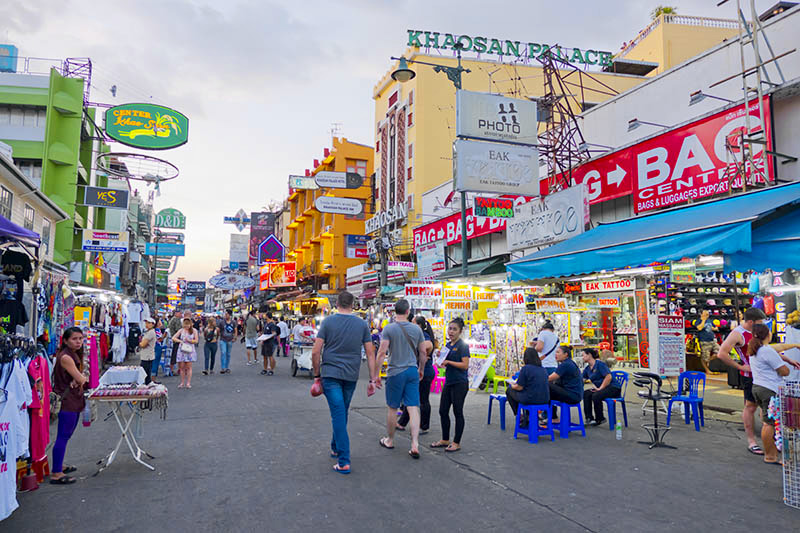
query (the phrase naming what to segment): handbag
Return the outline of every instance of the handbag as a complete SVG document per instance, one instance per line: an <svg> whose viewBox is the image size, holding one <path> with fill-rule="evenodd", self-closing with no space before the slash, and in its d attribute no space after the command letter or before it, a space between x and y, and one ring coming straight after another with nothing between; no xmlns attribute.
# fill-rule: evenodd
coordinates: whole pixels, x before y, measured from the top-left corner
<svg viewBox="0 0 800 533"><path fill-rule="evenodd" d="M188 354L192 353L193 351L192 345L187 342L183 340L183 336L182 335L180 347L180 351L183 353Z"/></svg>

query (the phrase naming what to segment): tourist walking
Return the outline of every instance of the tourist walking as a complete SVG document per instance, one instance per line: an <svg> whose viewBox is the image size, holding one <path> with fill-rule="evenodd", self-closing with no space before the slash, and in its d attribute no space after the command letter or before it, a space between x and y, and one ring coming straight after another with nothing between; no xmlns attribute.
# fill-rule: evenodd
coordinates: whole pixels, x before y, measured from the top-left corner
<svg viewBox="0 0 800 533"><path fill-rule="evenodd" d="M337 301L337 313L329 316L322 322L313 346L312 355L313 373L315 380L321 380L321 385L330 410L333 433L330 445L331 456L337 458L337 462L332 469L340 474L349 474L351 470L350 445L347 425L349 408L359 375L362 347L366 352L371 379L368 394L373 393L377 377L374 348L372 344L368 325L364 320L353 314L352 310L355 299L351 293L345 291L339 294Z"/></svg>
<svg viewBox="0 0 800 533"><path fill-rule="evenodd" d="M283 317L278 318L277 326L280 330L279 343L279 356L288 357L289 339L290 334L290 330L288 325L285 321Z"/></svg>
<svg viewBox="0 0 800 533"><path fill-rule="evenodd" d="M80 414L85 407L84 388L88 380L83 373L83 342L84 338L82 330L77 327L70 327L63 332L59 349L56 355L53 373L53 391L61 397L61 407L58 417L58 424L57 435L53 449L53 460L50 477L50 484L73 484L77 479L67 475L77 469L72 466L64 467L63 463L67 444L76 429Z"/></svg>
<svg viewBox="0 0 800 533"><path fill-rule="evenodd" d="M207 325L203 328L204 344L204 367L203 374L206 375L213 374L219 338L219 329L216 324L216 319L213 317L209 317Z"/></svg>
<svg viewBox="0 0 800 533"><path fill-rule="evenodd" d="M422 330L425 341L425 346L427 357L423 366L423 377L419 384L420 406L420 435L428 433L430 426L431 407L430 402L430 392L432 383L435 376L435 371L432 360L433 351L438 348L433 330L429 322L422 315L416 315L413 320ZM397 424L397 430L404 431L410 419L409 411L404 407L403 412ZM375 343L373 333L373 344Z"/></svg>
<svg viewBox="0 0 800 533"><path fill-rule="evenodd" d="M262 375L273 375L276 365L275 354L278 352L280 339L280 330L275 322L271 313L267 312L264 316L264 321L262 327L262 334L270 337L262 341L262 347L263 369L261 372Z"/></svg>
<svg viewBox="0 0 800 533"><path fill-rule="evenodd" d="M220 362L220 373L225 374L230 373L229 365L232 348L237 336L237 328L236 324L233 320L231 311L227 310L223 321L219 328L220 342L219 340Z"/></svg>
<svg viewBox="0 0 800 533"><path fill-rule="evenodd" d="M406 299L400 299L395 305L395 321L384 328L377 358L376 367L381 368L384 357L388 354L388 362L385 395L386 393L387 415L386 419L388 436L382 437L379 442L383 448L394 449L394 435L398 425L397 410L403 404L409 413L411 428L411 448L408 454L415 459L420 459L418 441L420 426L420 382L424 375L424 369L428 355L428 347L421 328L408 320L410 305ZM381 383L379 375L375 384Z"/></svg>
<svg viewBox="0 0 800 533"><path fill-rule="evenodd" d="M443 361L439 356L439 364L445 368L445 384L441 394L439 411L442 430L442 439L431 444L431 448L445 448L445 452L458 452L461 448L461 441L465 424L463 409L469 385L468 374L470 352L468 346L461 338L464 326L463 318L457 317L448 324L447 331L448 341L443 351L447 350ZM449 413L451 406L455 420L455 431L453 441L450 443L450 422Z"/></svg>
<svg viewBox="0 0 800 533"><path fill-rule="evenodd" d="M144 319L145 331L139 343L139 347L140 365L146 372L145 384L149 384L151 381L153 362L155 358L155 348L158 341L155 328L156 322L154 318L150 317Z"/></svg>
<svg viewBox="0 0 800 533"><path fill-rule="evenodd" d="M181 378L181 382L178 388L191 388L192 365L197 359L196 346L199 342L199 335L198 331L194 329L191 318L183 318L183 328L172 338L173 342L179 343L177 359Z"/></svg>
<svg viewBox="0 0 800 533"><path fill-rule="evenodd" d="M182 327L182 319L178 312L174 312L168 323L168 330L170 339L180 331ZM170 359L170 371L173 376L177 374L176 366L177 364L177 352L179 347L178 343L173 342Z"/></svg>
<svg viewBox="0 0 800 533"><path fill-rule="evenodd" d="M244 330L245 346L248 366L256 363L258 359L257 354L258 344L257 339L260 328L260 323L254 312L249 312L244 325ZM251 360L251 351L252 353L252 363Z"/></svg>

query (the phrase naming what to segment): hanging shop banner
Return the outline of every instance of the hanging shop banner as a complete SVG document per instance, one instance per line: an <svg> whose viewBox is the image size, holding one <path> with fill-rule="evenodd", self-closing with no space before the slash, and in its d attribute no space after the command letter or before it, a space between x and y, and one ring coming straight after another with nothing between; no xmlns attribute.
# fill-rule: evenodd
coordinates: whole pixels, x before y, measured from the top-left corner
<svg viewBox="0 0 800 533"><path fill-rule="evenodd" d="M655 367L661 376L677 376L686 369L685 336L685 321L683 316L675 316L659 315L650 317L649 323L651 335L651 345L655 345L657 349L655 354L657 362Z"/></svg>
<svg viewBox="0 0 800 533"><path fill-rule="evenodd" d="M537 298L533 300L535 310L541 312L552 312L567 311L568 307L567 298Z"/></svg>
<svg viewBox="0 0 800 533"><path fill-rule="evenodd" d="M416 270L416 265L414 262L402 261L387 261L387 271L392 272L412 272Z"/></svg>
<svg viewBox="0 0 800 533"><path fill-rule="evenodd" d="M280 262L276 263L267 264L263 266L261 272L263 276L264 266L269 270L267 275L269 288L290 287L296 286L296 262Z"/></svg>
<svg viewBox="0 0 800 533"><path fill-rule="evenodd" d="M289 175L289 189L297 189L312 190L319 189L314 177L312 176Z"/></svg>
<svg viewBox="0 0 800 533"><path fill-rule="evenodd" d="M279 241L275 235L269 235L265 241L260 244L258 248L258 265L262 265L266 263L274 263L283 261L285 257L285 246Z"/></svg>
<svg viewBox="0 0 800 533"><path fill-rule="evenodd" d="M269 289L269 276L270 264L265 264L260 267L259 274L259 290L263 291Z"/></svg>
<svg viewBox="0 0 800 533"><path fill-rule="evenodd" d="M82 244L81 249L84 251L107 252L128 252L129 248L129 232L113 232L84 229L82 232Z"/></svg>
<svg viewBox="0 0 800 533"><path fill-rule="evenodd" d="M232 224L236 226L237 230L241 232L245 227L249 225L251 221L247 214L243 209L239 209L234 216L225 216L223 222L227 224Z"/></svg>
<svg viewBox="0 0 800 533"><path fill-rule="evenodd" d="M427 283L411 282L404 285L405 292L404 294L406 298L422 298L431 299L435 298L441 300L443 293L443 288L441 283Z"/></svg>
<svg viewBox="0 0 800 533"><path fill-rule="evenodd" d="M186 218L179 210L172 208L167 208L158 212L155 219L154 227L172 229L186 229Z"/></svg>
<svg viewBox="0 0 800 533"><path fill-rule="evenodd" d="M589 203L593 204L633 194L634 212L639 213L728 192L730 177L734 189L742 188L742 180L736 173L736 162L741 163L740 133L745 129L746 112L743 104L668 131L647 140L587 162L572 170L572 183L586 183ZM764 130L767 145L753 144L755 165L772 181L775 175L773 157L765 157L766 151L773 151L770 96L764 96L765 123ZM754 100L749 103L750 124L753 133L761 128L759 110ZM562 174L553 179L543 179L540 184L540 194L546 195L554 181L562 182L565 178ZM752 174L748 166L748 177ZM726 147L731 144L732 152Z"/></svg>
<svg viewBox="0 0 800 533"><path fill-rule="evenodd" d="M650 368L650 347L648 309L648 292L645 290L635 290L634 296L636 316L638 343L639 361L639 366L643 368Z"/></svg>
<svg viewBox="0 0 800 533"><path fill-rule="evenodd" d="M670 262L670 281L678 283L696 283L696 262L692 259L685 259L680 261L674 261Z"/></svg>
<svg viewBox="0 0 800 533"><path fill-rule="evenodd" d="M481 384L488 370L494 362L496 355L490 355L488 356L477 356L469 358L468 377L471 389L477 389Z"/></svg>
<svg viewBox="0 0 800 533"><path fill-rule="evenodd" d="M156 255L160 257L185 256L185 244L161 243L146 242L145 255Z"/></svg>
<svg viewBox="0 0 800 533"><path fill-rule="evenodd" d="M500 218L508 219L514 217L514 200L507 198L498 198L474 197L474 203L473 212L477 217Z"/></svg>
<svg viewBox="0 0 800 533"><path fill-rule="evenodd" d="M522 100L494 94L457 90L456 136L463 137L536 146L538 139L537 102L529 100Z"/></svg>
<svg viewBox="0 0 800 533"><path fill-rule="evenodd" d="M353 216L361 214L363 210L363 204L361 200L353 198L348 198L325 196L321 196L316 199L314 204L316 209L323 213L341 214Z"/></svg>
<svg viewBox="0 0 800 533"><path fill-rule="evenodd" d="M102 207L106 208L127 210L129 202L129 191L124 189L115 189L100 187L84 186L84 204L90 206Z"/></svg>
<svg viewBox="0 0 800 533"><path fill-rule="evenodd" d="M418 271L419 278L434 278L446 270L445 255L445 244L444 240L439 240L429 243L420 245L416 247L416 255Z"/></svg>
<svg viewBox="0 0 800 533"><path fill-rule="evenodd" d="M107 135L118 142L130 146L144 149L157 150L168 149L183 145L188 141L188 117L173 109L159 105L144 103L131 103L113 107L106 110L105 117L105 131Z"/></svg>
<svg viewBox="0 0 800 533"><path fill-rule="evenodd" d="M443 299L446 301L457 301L472 302L472 292L471 288L458 288L448 287L444 289Z"/></svg>
<svg viewBox="0 0 800 533"><path fill-rule="evenodd" d="M372 218L366 220L365 225L365 233L370 234L398 222L405 224L408 218L408 206L407 202L401 202L384 211L379 212Z"/></svg>
<svg viewBox="0 0 800 533"><path fill-rule="evenodd" d="M350 258L368 258L367 247L367 242L369 241L369 237L365 235L345 235L345 257Z"/></svg>
<svg viewBox="0 0 800 533"><path fill-rule="evenodd" d="M596 293L622 291L632 291L635 285L633 279L629 278L623 279L614 279L582 282L580 292L585 293Z"/></svg>
<svg viewBox="0 0 800 533"><path fill-rule="evenodd" d="M314 175L314 180L318 187L324 188L357 189L363 185L364 177L357 173L350 172L321 171Z"/></svg>
<svg viewBox="0 0 800 533"><path fill-rule="evenodd" d="M275 214L267 212L253 212L250 217L251 221L250 226L249 253L249 258L254 261L258 260L259 247L269 236L274 234L275 226Z"/></svg>
<svg viewBox="0 0 800 533"><path fill-rule="evenodd" d="M539 172L538 149L534 147L459 139L453 143L454 151L453 157L455 190L476 192L535 196L539 190Z"/></svg>
<svg viewBox="0 0 800 533"><path fill-rule="evenodd" d="M548 245L568 239L582 233L589 218L589 205L587 200L584 186L578 185L559 192L515 207L513 219L507 222L506 240L509 251L520 250L533 247Z"/></svg>
<svg viewBox="0 0 800 533"><path fill-rule="evenodd" d="M239 290L251 288L255 286L255 281L249 277L232 274L218 274L208 280L208 284L216 288L224 290Z"/></svg>

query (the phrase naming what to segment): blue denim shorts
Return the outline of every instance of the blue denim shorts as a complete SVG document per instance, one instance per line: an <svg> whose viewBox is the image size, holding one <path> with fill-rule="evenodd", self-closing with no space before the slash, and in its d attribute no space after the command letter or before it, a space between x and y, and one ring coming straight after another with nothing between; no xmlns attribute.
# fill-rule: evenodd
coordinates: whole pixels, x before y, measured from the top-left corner
<svg viewBox="0 0 800 533"><path fill-rule="evenodd" d="M386 383L385 392L387 405L392 408L399 408L401 404L407 407L420 406L419 385L419 373L417 367L411 367L398 374L386 378Z"/></svg>

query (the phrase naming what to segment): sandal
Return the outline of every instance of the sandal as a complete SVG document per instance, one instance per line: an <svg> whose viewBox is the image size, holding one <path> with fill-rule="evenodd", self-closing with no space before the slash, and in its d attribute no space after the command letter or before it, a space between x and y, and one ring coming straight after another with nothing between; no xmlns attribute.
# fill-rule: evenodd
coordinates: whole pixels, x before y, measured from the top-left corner
<svg viewBox="0 0 800 533"><path fill-rule="evenodd" d="M453 453L457 452L461 450L461 447L459 446L456 448L452 448L448 446L445 450L445 452L449 453Z"/></svg>
<svg viewBox="0 0 800 533"><path fill-rule="evenodd" d="M748 447L748 451L753 454L762 456L764 453L763 449L758 445L753 445Z"/></svg>
<svg viewBox="0 0 800 533"><path fill-rule="evenodd" d="M65 475L65 476L55 479L50 478L50 484L59 485L67 485L72 484L76 482L76 479L72 477Z"/></svg>
<svg viewBox="0 0 800 533"><path fill-rule="evenodd" d="M77 471L77 467L71 465L63 468L62 473L67 474Z"/></svg>
<svg viewBox="0 0 800 533"><path fill-rule="evenodd" d="M420 459L420 454L418 451L410 450L409 449L409 454L414 460Z"/></svg>
<svg viewBox="0 0 800 533"><path fill-rule="evenodd" d="M338 463L333 465L333 470L338 473L341 474L346 475L351 473L350 465L342 466L341 467Z"/></svg>
<svg viewBox="0 0 800 533"><path fill-rule="evenodd" d="M396 431L405 431L406 429L406 427L404 426L396 425L395 427Z"/></svg>
<svg viewBox="0 0 800 533"><path fill-rule="evenodd" d="M330 457L333 458L338 458L338 453L332 450L330 452Z"/></svg>
<svg viewBox="0 0 800 533"><path fill-rule="evenodd" d="M769 464L778 465L782 467L783 465L782 461L778 460L779 461L768 461L764 460L764 463Z"/></svg>
<svg viewBox="0 0 800 533"><path fill-rule="evenodd" d="M449 442L445 443L442 443L442 441L438 441L433 443L428 447L433 448L445 448L449 446L450 444Z"/></svg>
<svg viewBox="0 0 800 533"><path fill-rule="evenodd" d="M389 446L385 443L388 439L388 437L382 437L379 442L381 446L387 449L394 449L394 446Z"/></svg>

